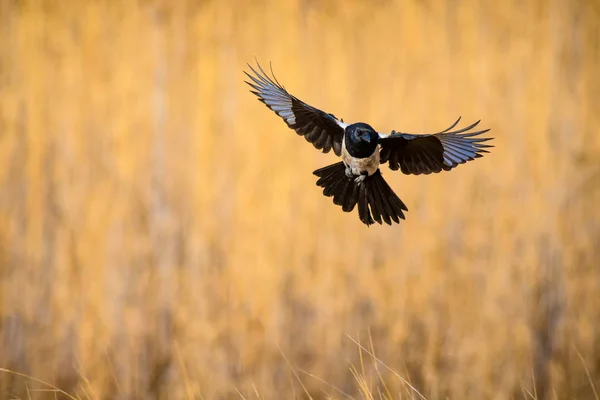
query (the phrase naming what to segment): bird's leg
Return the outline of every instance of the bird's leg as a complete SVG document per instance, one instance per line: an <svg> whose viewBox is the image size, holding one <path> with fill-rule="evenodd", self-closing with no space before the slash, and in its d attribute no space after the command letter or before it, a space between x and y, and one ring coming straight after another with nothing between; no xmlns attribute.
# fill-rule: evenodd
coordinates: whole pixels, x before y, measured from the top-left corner
<svg viewBox="0 0 600 400"><path fill-rule="evenodd" d="M351 167L347 166L346 165L345 171L345 175L349 178L353 178L354 176L352 172L352 171Z"/></svg>
<svg viewBox="0 0 600 400"><path fill-rule="evenodd" d="M363 171L361 174L354 179L356 183L360 185L366 178L368 176L368 172L367 171Z"/></svg>

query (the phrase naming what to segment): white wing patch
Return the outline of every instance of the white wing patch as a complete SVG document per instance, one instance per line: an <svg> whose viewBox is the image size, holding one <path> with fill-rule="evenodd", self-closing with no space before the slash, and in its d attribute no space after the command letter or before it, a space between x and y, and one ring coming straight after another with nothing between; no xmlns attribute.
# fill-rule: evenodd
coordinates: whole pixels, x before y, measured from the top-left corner
<svg viewBox="0 0 600 400"><path fill-rule="evenodd" d="M345 123L341 121L336 118L335 117L335 121L338 126L345 130L346 127L350 125L350 124Z"/></svg>

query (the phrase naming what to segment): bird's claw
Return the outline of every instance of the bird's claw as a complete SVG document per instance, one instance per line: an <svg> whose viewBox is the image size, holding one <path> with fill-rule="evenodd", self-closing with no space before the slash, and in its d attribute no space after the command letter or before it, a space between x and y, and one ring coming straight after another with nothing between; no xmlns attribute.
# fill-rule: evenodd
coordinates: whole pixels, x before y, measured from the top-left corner
<svg viewBox="0 0 600 400"><path fill-rule="evenodd" d="M354 179L355 183L359 184L359 185L365 180L366 176L367 175L360 175L358 176Z"/></svg>

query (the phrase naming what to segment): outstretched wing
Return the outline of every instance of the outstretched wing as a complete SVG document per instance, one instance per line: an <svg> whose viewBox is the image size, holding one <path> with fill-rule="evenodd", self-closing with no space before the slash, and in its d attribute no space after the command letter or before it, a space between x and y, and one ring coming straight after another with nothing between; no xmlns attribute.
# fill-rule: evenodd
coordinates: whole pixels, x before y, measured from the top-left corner
<svg viewBox="0 0 600 400"><path fill-rule="evenodd" d="M381 149L380 155L381 163L388 162L390 169L395 170L401 169L404 174L424 174L437 173L443 170L448 171L459 165L483 156L483 153L489 153L485 149L494 146L483 143L493 138L478 137L482 134L489 131L489 129L473 132L469 132L478 125L480 120L465 128L454 131L451 130L457 125L461 118L459 117L455 123L443 131L432 134L411 134L392 131L391 135L379 134Z"/></svg>
<svg viewBox="0 0 600 400"><path fill-rule="evenodd" d="M248 64L253 74L243 71L252 81L246 83L252 87L251 93L255 94L262 102L284 120L288 126L324 153L328 153L333 148L336 155L340 156L344 132L344 128L348 125L331 114L328 114L309 105L288 93L285 89L277 80L271 70L272 78L267 75L258 63L258 71Z"/></svg>

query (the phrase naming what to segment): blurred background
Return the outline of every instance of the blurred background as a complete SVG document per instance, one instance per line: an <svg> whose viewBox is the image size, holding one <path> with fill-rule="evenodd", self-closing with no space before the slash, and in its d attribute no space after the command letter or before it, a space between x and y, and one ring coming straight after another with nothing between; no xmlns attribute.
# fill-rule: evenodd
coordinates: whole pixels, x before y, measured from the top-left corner
<svg viewBox="0 0 600 400"><path fill-rule="evenodd" d="M353 398L358 399L598 399L600 376L600 2L579 0L485 1L478 0L214 1L36 1L0 0L0 398L64 398L99 399ZM491 154L449 172L427 176L407 176L384 169L384 176L410 209L401 225L364 227L355 213L345 214L316 188L313 170L337 161L333 154L320 154L249 93L242 72L256 58L274 71L286 88L300 99L348 121L367 121L379 131L428 132L444 129L462 114L462 126L479 119L495 138Z"/></svg>

